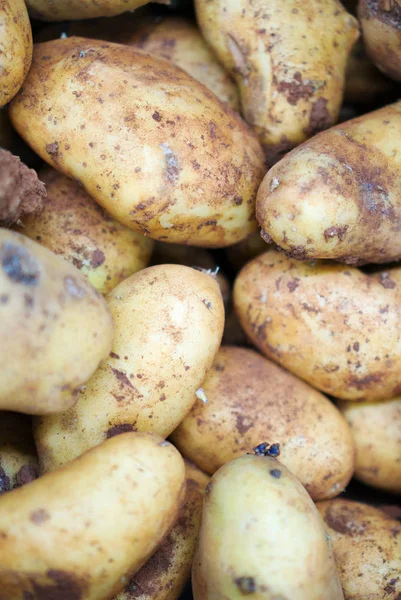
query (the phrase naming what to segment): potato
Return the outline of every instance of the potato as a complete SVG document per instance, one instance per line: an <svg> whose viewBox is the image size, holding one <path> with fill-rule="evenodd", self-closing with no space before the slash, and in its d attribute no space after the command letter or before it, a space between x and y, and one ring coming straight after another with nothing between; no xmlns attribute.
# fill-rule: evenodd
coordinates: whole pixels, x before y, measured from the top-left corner
<svg viewBox="0 0 401 600"><path fill-rule="evenodd" d="M274 600L280 598L291 600L339 600L344 598L336 572L330 541L325 534L324 525L311 499L304 488L291 472L274 458L262 456L243 456L223 466L213 477L208 485L204 501L200 538L194 562L192 579L194 600L239 600L248 594L259 600Z"/></svg>
<svg viewBox="0 0 401 600"><path fill-rule="evenodd" d="M361 503L338 498L334 500L318 503L317 507L324 521L331 539L336 564L344 594L346 600L396 600L400 598L401 590L401 524L394 519L390 518L382 511Z"/></svg>
<svg viewBox="0 0 401 600"><path fill-rule="evenodd" d="M219 347L223 331L224 311L220 292L214 277L194 269L176 265L161 265L145 269L125 280L106 297L116 328L112 351L82 391L77 405L72 409L51 418L38 419L35 428L35 438L42 470L51 470L70 461L98 443L118 433L133 430L152 432L167 437L177 426L188 412L196 399L195 392L201 385Z"/></svg>
<svg viewBox="0 0 401 600"><path fill-rule="evenodd" d="M157 436L131 432L116 437L98 446L62 469L42 477L28 485L3 495L0 499L0 530L2 534L0 553L0 575L1 595L8 600L34 599L105 600L118 593L155 550L176 519L185 488L185 471L182 458L172 445Z"/></svg>
<svg viewBox="0 0 401 600"><path fill-rule="evenodd" d="M186 482L186 494L176 523L170 533L147 563L139 570L125 589L116 596L114 600L177 600L190 577L192 564L198 538L201 520L203 496L209 477L185 460Z"/></svg>
<svg viewBox="0 0 401 600"><path fill-rule="evenodd" d="M30 482L37 478L39 473L38 463L36 450L32 433L32 423L29 417L17 413L1 411L0 414L0 494Z"/></svg>
<svg viewBox="0 0 401 600"><path fill-rule="evenodd" d="M358 37L358 27L356 19L347 13L338 0L312 0L305 2L298 0L275 0L256 6L248 0L218 0L211 2L204 0L196 0L195 4L198 22L206 41L212 46L221 62L235 79L239 87L243 115L246 121L251 124L264 146L268 163L272 164L288 150L336 121L341 106L346 65L352 46Z"/></svg>
<svg viewBox="0 0 401 600"><path fill-rule="evenodd" d="M92 285L104 294L110 291L119 283L130 275L146 266L150 258L153 241L129 229L112 218L91 198L85 192L79 184L52 169L47 169L40 174L40 178L47 186L47 198L40 213L22 219L22 223L19 231L50 249L70 262L85 275Z"/></svg>
<svg viewBox="0 0 401 600"><path fill-rule="evenodd" d="M351 432L335 406L321 394L306 384L250 349L226 346L220 349L202 387L207 403L198 400L170 438L182 454L206 472L212 474L224 464L247 452L262 442L280 443L280 460L301 482L315 501L338 495L350 481L354 469L355 453Z"/></svg>
<svg viewBox="0 0 401 600"><path fill-rule="evenodd" d="M76 402L78 389L87 381L110 351L114 329L111 315L103 298L80 274L77 269L38 244L19 234L5 229L0 229L0 409L43 415L67 410Z"/></svg>
<svg viewBox="0 0 401 600"><path fill-rule="evenodd" d="M83 19L87 19L101 17L109 17L121 14L127 11L132 11L148 3L150 0L63 0L54 2L53 0L26 0L27 5L30 13L33 18L48 21L57 21ZM170 4L169 0L153 0L161 4Z"/></svg>
<svg viewBox="0 0 401 600"><path fill-rule="evenodd" d="M392 493L401 494L401 395L386 401L365 403L339 402L339 408L350 426L357 452L356 458L355 477L361 481L376 488Z"/></svg>
<svg viewBox="0 0 401 600"><path fill-rule="evenodd" d="M398 133L401 126L401 101L335 127L315 137L293 151L267 173L259 190L257 201L257 216L265 241L274 240L288 255L301 260L313 258L330 258L350 264L379 263L401 259L401 242L398 230L401 226L401 203L398 192L401 181L399 174L401 162L398 151Z"/></svg>
<svg viewBox="0 0 401 600"><path fill-rule="evenodd" d="M171 63L129 47L99 41L72 37L37 45L34 54L33 66L21 92L10 107L13 125L42 158L65 174L79 180L89 194L120 222L141 233L162 241L210 247L223 247L239 241L255 230L254 205L257 189L263 175L263 154L256 137L237 115L224 105L209 91ZM41 97L41 103L33 103L36 97Z"/></svg>
<svg viewBox="0 0 401 600"><path fill-rule="evenodd" d="M401 269L397 268L372 275L368 275L355 268L319 261L303 263L287 258L278 252L271 250L252 261L241 271L236 280L233 293L234 304L242 326L255 345L266 355L315 387L336 397L348 400L384 400L401 392Z"/></svg>

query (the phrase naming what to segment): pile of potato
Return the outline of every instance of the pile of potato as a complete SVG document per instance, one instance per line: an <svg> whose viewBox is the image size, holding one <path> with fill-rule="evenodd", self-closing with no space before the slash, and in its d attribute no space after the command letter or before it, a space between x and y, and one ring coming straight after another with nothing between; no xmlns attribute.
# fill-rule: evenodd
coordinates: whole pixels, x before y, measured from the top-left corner
<svg viewBox="0 0 401 600"><path fill-rule="evenodd" d="M401 237L401 77L401 0L290 0L176 0L168 7L149 5L147 0L2 0L0 10L0 600L296 600L401 600Z"/></svg>

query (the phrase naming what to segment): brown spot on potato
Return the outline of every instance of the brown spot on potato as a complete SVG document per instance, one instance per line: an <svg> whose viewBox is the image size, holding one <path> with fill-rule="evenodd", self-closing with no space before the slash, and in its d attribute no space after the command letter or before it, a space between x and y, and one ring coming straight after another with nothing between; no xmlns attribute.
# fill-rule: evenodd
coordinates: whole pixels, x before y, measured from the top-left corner
<svg viewBox="0 0 401 600"><path fill-rule="evenodd" d="M309 82L302 82L302 76L300 72L296 72L293 77L293 81L284 81L276 82L277 91L285 95L289 104L295 107L300 99L308 100L312 96L314 92L314 86Z"/></svg>
<svg viewBox="0 0 401 600"><path fill-rule="evenodd" d="M304 131L307 135L311 137L317 133L329 127L332 123L332 118L327 108L327 104L328 102L326 98L321 97L314 103L312 105L309 118L309 123L307 127Z"/></svg>
<svg viewBox="0 0 401 600"><path fill-rule="evenodd" d="M30 515L30 521L37 525L39 525L43 523L49 519L50 517L49 513L45 510L45 509L41 508L32 512Z"/></svg>
<svg viewBox="0 0 401 600"><path fill-rule="evenodd" d="M277 469L273 469L269 471L269 472L271 476L277 479L281 478L282 473L281 470Z"/></svg>
<svg viewBox="0 0 401 600"><path fill-rule="evenodd" d="M338 511L336 511L334 506L334 510L329 508L325 516L325 522L329 527L338 533L349 536L363 535L366 527L364 523L357 520L358 516L355 512L355 510L349 510L345 507Z"/></svg>
<svg viewBox="0 0 401 600"><path fill-rule="evenodd" d="M109 439L116 436L117 435L128 432L137 431L133 424L129 423L122 423L113 426L106 431L106 438Z"/></svg>
<svg viewBox="0 0 401 600"><path fill-rule="evenodd" d="M40 276L39 267L36 261L25 248L16 245L10 242L6 242L3 246L0 252L2 268L8 277L13 281L28 286L37 286Z"/></svg>
<svg viewBox="0 0 401 600"><path fill-rule="evenodd" d="M134 389L134 387L129 379L126 374L119 370L112 367L112 371L115 376L120 383L122 387L126 386L131 388Z"/></svg>
<svg viewBox="0 0 401 600"><path fill-rule="evenodd" d="M57 155L59 147L59 145L57 141L53 142L53 143L46 145L46 152L51 155Z"/></svg>
<svg viewBox="0 0 401 600"><path fill-rule="evenodd" d="M48 578L53 581L53 583L47 584L40 584L35 581L32 581L33 593L34 591L33 597L37 600L83 600L85 591L87 587L82 580L79 579L74 575L65 571L59 570L49 570L47 573Z"/></svg>
<svg viewBox="0 0 401 600"><path fill-rule="evenodd" d="M90 263L93 268L96 268L102 265L105 261L105 256L103 252L99 249L96 249L96 250L92 252L92 255Z"/></svg>
<svg viewBox="0 0 401 600"><path fill-rule="evenodd" d="M252 577L241 577L234 580L235 585L237 586L242 595L248 595L254 593L256 590L256 586L255 579Z"/></svg>
<svg viewBox="0 0 401 600"><path fill-rule="evenodd" d="M112 353L111 351L109 356L112 358L116 359L120 359L120 356L117 354L113 352Z"/></svg>
<svg viewBox="0 0 401 600"><path fill-rule="evenodd" d="M389 289L393 289L396 287L396 283L391 279L389 273L387 272L382 272L380 275L380 283L384 288Z"/></svg>
<svg viewBox="0 0 401 600"><path fill-rule="evenodd" d="M152 115L152 117L155 121L159 122L163 119L162 118L158 111L155 111Z"/></svg>
<svg viewBox="0 0 401 600"><path fill-rule="evenodd" d="M39 470L37 466L29 465L23 465L19 470L16 476L16 482L14 487L18 488L29 483L33 481L39 477Z"/></svg>
<svg viewBox="0 0 401 600"><path fill-rule="evenodd" d="M250 418L245 415L238 414L236 418L236 428L239 434L243 435L253 426L253 422Z"/></svg>
<svg viewBox="0 0 401 600"><path fill-rule="evenodd" d="M373 383L380 383L382 380L382 376L379 374L372 374L361 378L354 376L350 377L348 382L349 386L355 387L359 390L364 390L362 389L367 388Z"/></svg>
<svg viewBox="0 0 401 600"><path fill-rule="evenodd" d="M294 278L286 284L290 292L291 293L295 291L295 290L298 286L299 278Z"/></svg>
<svg viewBox="0 0 401 600"><path fill-rule="evenodd" d="M345 234L346 233L348 229L348 225L345 225L340 227L332 226L326 229L323 234L326 241L326 242L335 237L338 237L339 241L343 241Z"/></svg>
<svg viewBox="0 0 401 600"><path fill-rule="evenodd" d="M139 571L129 583L128 588L131 598L146 595L153 598L159 591L159 579L161 574L167 573L171 566L175 550L175 546L174 539L170 536L167 537L157 550Z"/></svg>

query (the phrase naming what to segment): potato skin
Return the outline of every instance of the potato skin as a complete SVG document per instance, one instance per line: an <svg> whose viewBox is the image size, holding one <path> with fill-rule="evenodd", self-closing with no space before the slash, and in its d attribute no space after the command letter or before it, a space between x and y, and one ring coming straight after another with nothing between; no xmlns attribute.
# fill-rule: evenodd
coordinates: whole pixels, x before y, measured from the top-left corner
<svg viewBox="0 0 401 600"><path fill-rule="evenodd" d="M325 534L324 525L308 493L291 472L276 459L258 456L243 456L225 465L212 477L205 494L199 543L194 561L192 577L194 600L242 600L244 595L253 594L254 600L273 600L277 598L304 600L341 600L344 596L336 573L331 545Z"/></svg>
<svg viewBox="0 0 401 600"><path fill-rule="evenodd" d="M86 19L102 17L110 17L134 10L148 3L150 0L64 0L61 2L54 2L51 0L26 0L30 14L33 18L48 21L56 21ZM170 4L169 0L154 0L162 4Z"/></svg>
<svg viewBox="0 0 401 600"><path fill-rule="evenodd" d="M317 508L324 521L332 543L335 561L346 600L396 600L400 597L401 589L401 580L399 576L401 571L401 525L397 520L390 518L382 511L361 503L339 498L317 504Z"/></svg>
<svg viewBox="0 0 401 600"><path fill-rule="evenodd" d="M239 273L234 286L233 296L235 309L246 333L263 354L286 368L318 389L335 397L348 400L375 400L386 399L399 393L401 384L401 269L397 268L374 275L366 275L356 268L320 261L305 263L287 258L277 251L271 250L252 261Z"/></svg>
<svg viewBox="0 0 401 600"><path fill-rule="evenodd" d="M129 47L100 41L72 37L36 45L32 68L21 92L11 106L11 119L18 131L43 159L63 173L80 181L88 193L119 221L142 234L171 243L188 243L195 246L223 247L239 241L255 230L254 207L257 189L263 176L263 153L256 137L239 116L222 103L206 88L171 63ZM49 110L54 120L49 122ZM34 102L40 96L41 103Z"/></svg>
<svg viewBox="0 0 401 600"><path fill-rule="evenodd" d="M152 251L153 241L129 229L111 217L90 197L86 193L78 183L64 176L53 169L46 169L40 173L40 179L46 184L47 194L42 211L38 214L23 218L20 232L43 245L73 264L102 294L106 294L127 277L147 266Z"/></svg>
<svg viewBox="0 0 401 600"><path fill-rule="evenodd" d="M76 402L78 388L86 382L110 351L114 329L111 315L103 298L80 274L74 267L45 248L18 233L0 228L0 409L42 415L66 410Z"/></svg>
<svg viewBox="0 0 401 600"><path fill-rule="evenodd" d="M38 460L32 432L32 425L31 420L28 416L12 412L0 411L0 494L30 482L37 478L39 474Z"/></svg>

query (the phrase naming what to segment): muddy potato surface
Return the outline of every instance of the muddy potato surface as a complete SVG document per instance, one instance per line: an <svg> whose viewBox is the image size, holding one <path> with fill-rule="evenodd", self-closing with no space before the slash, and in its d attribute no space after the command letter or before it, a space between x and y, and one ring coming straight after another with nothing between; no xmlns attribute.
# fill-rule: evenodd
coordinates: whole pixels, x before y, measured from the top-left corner
<svg viewBox="0 0 401 600"><path fill-rule="evenodd" d="M32 425L31 420L28 416L16 413L4 411L0 411L0 494L29 483L38 477L39 471L37 454L32 433Z"/></svg>
<svg viewBox="0 0 401 600"><path fill-rule="evenodd" d="M31 16L37 19L48 21L57 21L83 19L87 19L101 17L110 17L134 10L148 3L148 0L65 0L54 2L51 0L26 0L27 5ZM162 4L169 4L169 1L155 0Z"/></svg>

